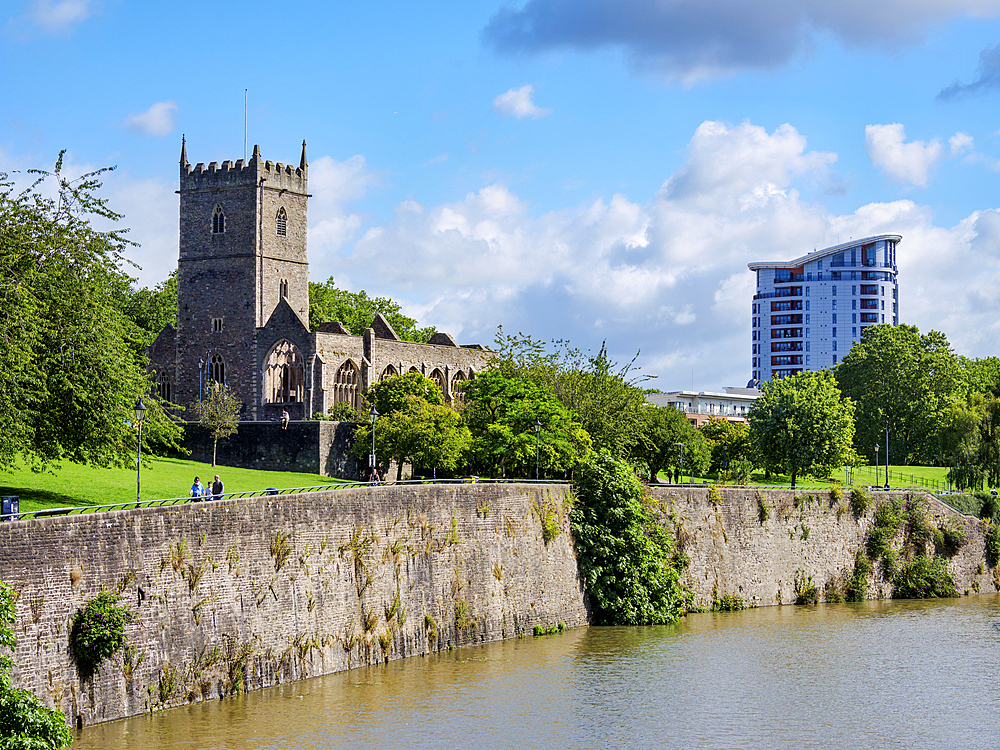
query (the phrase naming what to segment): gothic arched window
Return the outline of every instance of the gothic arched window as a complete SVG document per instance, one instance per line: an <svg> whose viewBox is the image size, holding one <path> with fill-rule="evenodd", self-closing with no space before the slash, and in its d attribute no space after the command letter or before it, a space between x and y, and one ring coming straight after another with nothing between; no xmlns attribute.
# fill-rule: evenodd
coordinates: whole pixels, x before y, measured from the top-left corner
<svg viewBox="0 0 1000 750"><path fill-rule="evenodd" d="M347 360L337 371L334 378L333 395L333 404L344 402L350 404L357 412L361 410L360 373L357 367L351 360Z"/></svg>
<svg viewBox="0 0 1000 750"><path fill-rule="evenodd" d="M464 388L467 382L466 377L461 371L458 371L453 378L452 383L452 397L455 404L458 405L464 403Z"/></svg>
<svg viewBox="0 0 1000 750"><path fill-rule="evenodd" d="M280 207L277 213L276 220L276 234L279 236L286 236L287 224L287 216L284 208Z"/></svg>
<svg viewBox="0 0 1000 750"><path fill-rule="evenodd" d="M281 340L273 347L265 363L264 376L264 403L301 403L304 399L304 369L303 360L296 346L287 340Z"/></svg>
<svg viewBox="0 0 1000 750"><path fill-rule="evenodd" d="M166 372L162 372L157 375L155 382L157 395L163 402L171 402L171 385L169 376Z"/></svg>
<svg viewBox="0 0 1000 750"><path fill-rule="evenodd" d="M223 210L220 205L216 205L213 212L212 219L212 234L220 234L225 232L226 225L225 222L225 216Z"/></svg>
<svg viewBox="0 0 1000 750"><path fill-rule="evenodd" d="M396 376L398 374L395 367L389 363L383 371L380 377L380 381L390 377Z"/></svg>
<svg viewBox="0 0 1000 750"><path fill-rule="evenodd" d="M226 385L225 372L225 364L222 356L216 353L209 356L207 381L222 385Z"/></svg>
<svg viewBox="0 0 1000 750"><path fill-rule="evenodd" d="M445 390L445 382L443 374L440 369L435 368L431 373L429 377L442 392L443 394Z"/></svg>

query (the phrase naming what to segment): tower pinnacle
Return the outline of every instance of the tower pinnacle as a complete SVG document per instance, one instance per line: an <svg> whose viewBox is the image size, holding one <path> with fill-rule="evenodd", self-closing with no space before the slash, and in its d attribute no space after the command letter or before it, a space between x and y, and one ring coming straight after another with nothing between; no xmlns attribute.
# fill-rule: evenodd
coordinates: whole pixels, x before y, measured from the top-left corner
<svg viewBox="0 0 1000 750"><path fill-rule="evenodd" d="M307 169L306 144L305 140L303 140L302 145L302 149L299 168L303 170Z"/></svg>

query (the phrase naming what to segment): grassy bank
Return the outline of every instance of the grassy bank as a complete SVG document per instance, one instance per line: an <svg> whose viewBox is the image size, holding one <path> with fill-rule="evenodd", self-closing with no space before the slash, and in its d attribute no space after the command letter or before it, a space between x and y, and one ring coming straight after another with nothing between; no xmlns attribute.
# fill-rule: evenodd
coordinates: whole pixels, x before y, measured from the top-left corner
<svg viewBox="0 0 1000 750"><path fill-rule="evenodd" d="M136 495L136 472L134 467L126 469L101 469L66 463L51 472L36 473L24 468L8 472L0 471L0 495L19 495L21 511L31 511L45 508L116 503L134 499ZM274 487L282 489L335 483L341 481L313 474L263 471L219 466L214 469L209 464L177 459L153 459L151 465L142 467L142 500L188 497L195 475L207 484L218 473L225 484L226 492L240 492Z"/></svg>

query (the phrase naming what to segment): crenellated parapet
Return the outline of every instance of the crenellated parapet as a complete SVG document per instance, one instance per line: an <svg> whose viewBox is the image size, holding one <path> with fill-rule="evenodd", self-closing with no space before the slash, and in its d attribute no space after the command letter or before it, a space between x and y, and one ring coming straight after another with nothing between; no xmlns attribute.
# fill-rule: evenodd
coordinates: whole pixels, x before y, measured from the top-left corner
<svg viewBox="0 0 1000 750"><path fill-rule="evenodd" d="M304 141L300 161L297 167L279 162L266 161L261 157L258 145L254 146L252 156L247 160L227 160L222 162L198 163L193 166L187 161L186 144L183 139L180 163L180 191L226 189L237 187L256 186L306 195L308 171Z"/></svg>

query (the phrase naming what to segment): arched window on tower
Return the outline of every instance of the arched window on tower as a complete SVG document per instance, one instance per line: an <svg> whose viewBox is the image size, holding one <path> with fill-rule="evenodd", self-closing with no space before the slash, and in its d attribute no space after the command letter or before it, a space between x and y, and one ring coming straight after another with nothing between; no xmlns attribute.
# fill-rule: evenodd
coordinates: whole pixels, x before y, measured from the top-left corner
<svg viewBox="0 0 1000 750"><path fill-rule="evenodd" d="M276 234L279 236L286 236L287 226L287 216L284 208L280 207L277 213L276 220Z"/></svg>
<svg viewBox="0 0 1000 750"><path fill-rule="evenodd" d="M209 359L207 380L210 382L214 382L220 385L226 385L225 372L225 364L222 356L218 353L210 355Z"/></svg>
<svg viewBox="0 0 1000 750"><path fill-rule="evenodd" d="M212 221L212 230L213 234L219 234L224 233L226 229L225 216L221 205L216 205L213 212Z"/></svg>
<svg viewBox="0 0 1000 750"><path fill-rule="evenodd" d="M357 411L361 411L360 373L356 365L351 360L347 360L337 371L334 378L333 395L333 404L344 402L349 404Z"/></svg>
<svg viewBox="0 0 1000 750"><path fill-rule="evenodd" d="M265 363L264 376L264 395L265 403L301 403L304 399L304 369L303 360L296 346L287 340L281 340L273 347Z"/></svg>

